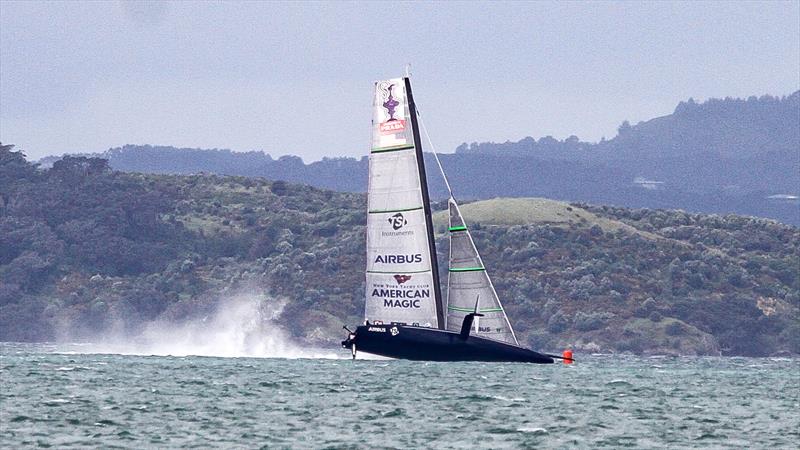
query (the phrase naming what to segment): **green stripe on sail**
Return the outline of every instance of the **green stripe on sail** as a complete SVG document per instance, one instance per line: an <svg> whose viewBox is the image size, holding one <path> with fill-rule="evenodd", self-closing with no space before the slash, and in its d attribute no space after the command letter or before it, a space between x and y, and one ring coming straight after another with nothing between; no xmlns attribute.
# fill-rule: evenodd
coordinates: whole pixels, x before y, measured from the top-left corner
<svg viewBox="0 0 800 450"><path fill-rule="evenodd" d="M398 151L412 149L414 149L414 145L403 144L403 145L390 146L386 147L372 148L371 153L378 153Z"/></svg>
<svg viewBox="0 0 800 450"><path fill-rule="evenodd" d="M448 306L448 310L450 310L462 312L466 312L470 313L474 312L474 308L465 308L450 306ZM504 310L501 308L491 308L487 309L480 309L478 313L501 312Z"/></svg>
<svg viewBox="0 0 800 450"><path fill-rule="evenodd" d="M421 205L420 207L408 208L404 209L388 210L371 210L370 209L369 214L385 213L390 213L405 212L419 210L423 208Z"/></svg>
<svg viewBox="0 0 800 450"><path fill-rule="evenodd" d="M414 271L399 271L401 270L395 271L367 271L367 273L378 274L405 274L424 273L432 271L429 268L428 270Z"/></svg>
<svg viewBox="0 0 800 450"><path fill-rule="evenodd" d="M463 231L467 230L467 227L465 226L457 226L453 227L449 227L449 230L450 232Z"/></svg>
<svg viewBox="0 0 800 450"><path fill-rule="evenodd" d="M483 267L468 267L466 268L451 268L450 267L449 272L464 272L479 271L483 271L486 269Z"/></svg>

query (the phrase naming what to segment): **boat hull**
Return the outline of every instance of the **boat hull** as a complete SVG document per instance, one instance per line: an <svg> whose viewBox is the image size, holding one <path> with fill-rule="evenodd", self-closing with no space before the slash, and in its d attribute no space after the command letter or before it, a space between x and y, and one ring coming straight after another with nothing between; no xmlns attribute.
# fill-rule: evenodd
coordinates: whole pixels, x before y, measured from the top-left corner
<svg viewBox="0 0 800 450"><path fill-rule="evenodd" d="M475 361L498 362L517 362L547 364L553 363L554 359L549 356L516 346L475 336L463 337L460 333L430 328L399 325L361 325L342 345L346 348L352 348L354 343L356 350L387 357L413 360L436 361Z"/></svg>

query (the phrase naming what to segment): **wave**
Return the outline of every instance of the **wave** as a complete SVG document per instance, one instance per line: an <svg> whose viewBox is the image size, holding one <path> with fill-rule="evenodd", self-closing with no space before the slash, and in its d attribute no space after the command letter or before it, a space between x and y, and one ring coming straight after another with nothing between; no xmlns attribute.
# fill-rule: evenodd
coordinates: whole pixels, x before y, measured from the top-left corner
<svg viewBox="0 0 800 450"><path fill-rule="evenodd" d="M179 323L160 320L148 324L138 336L103 335L93 339L93 343L71 346L67 350L71 353L105 353L135 355L183 356L285 358L314 358L337 359L350 356L330 350L305 347L294 342L276 321L283 308L282 303L263 295L241 294L221 301L215 313L210 316Z"/></svg>

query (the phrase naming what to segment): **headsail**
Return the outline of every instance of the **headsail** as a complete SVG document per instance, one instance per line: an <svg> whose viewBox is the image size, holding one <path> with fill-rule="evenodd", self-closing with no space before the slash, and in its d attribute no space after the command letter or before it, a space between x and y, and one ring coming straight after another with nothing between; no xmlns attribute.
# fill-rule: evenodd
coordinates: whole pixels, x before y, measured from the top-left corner
<svg viewBox="0 0 800 450"><path fill-rule="evenodd" d="M518 345L515 335L475 246L454 199L450 198L449 203L450 261L447 300L447 330L459 332L465 316L475 311L476 302L479 302L478 312L485 315L474 321L472 333L478 336L508 343Z"/></svg>
<svg viewBox="0 0 800 450"><path fill-rule="evenodd" d="M372 147L369 160L366 297L365 319L371 322L396 323L443 328L443 317L429 204L412 96L408 79L392 79L375 83Z"/></svg>

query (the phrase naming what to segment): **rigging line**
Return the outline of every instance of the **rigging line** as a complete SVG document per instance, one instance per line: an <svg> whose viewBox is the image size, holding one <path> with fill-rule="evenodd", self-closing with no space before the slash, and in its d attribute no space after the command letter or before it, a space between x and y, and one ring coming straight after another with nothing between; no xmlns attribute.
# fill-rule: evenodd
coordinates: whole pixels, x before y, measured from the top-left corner
<svg viewBox="0 0 800 450"><path fill-rule="evenodd" d="M433 153L443 179L448 190L449 195L453 202L463 225L467 225L464 219L459 206L455 201L449 182L439 159L438 154L430 138L419 108L416 110L420 127L424 134ZM482 268L485 267L476 247L469 231L466 231L475 254ZM519 346L519 342L507 316L504 311L504 318L515 344ZM497 302L501 310L504 310L502 305L491 280L487 274L486 278ZM451 268L448 272L453 272Z"/></svg>
<svg viewBox="0 0 800 450"><path fill-rule="evenodd" d="M431 150L433 153L441 174L444 180L446 187L461 220L462 224L466 225L466 221L464 220L459 207L455 200L448 180L438 156L438 154L426 128L421 112L417 105L416 112L419 125L426 138ZM504 311L504 318L515 344L519 346L519 342L507 316ZM480 263L481 267L485 267L476 247L469 231L467 231L470 243ZM491 280L487 274L486 278L497 302L501 310L504 310ZM450 249L452 256L452 246Z"/></svg>
<svg viewBox="0 0 800 450"><path fill-rule="evenodd" d="M449 194L450 198L454 198L453 195L452 190L439 158L438 154L426 128L421 112L419 108L417 108L417 114L419 123L429 145L429 147L432 152L434 156L443 179Z"/></svg>

